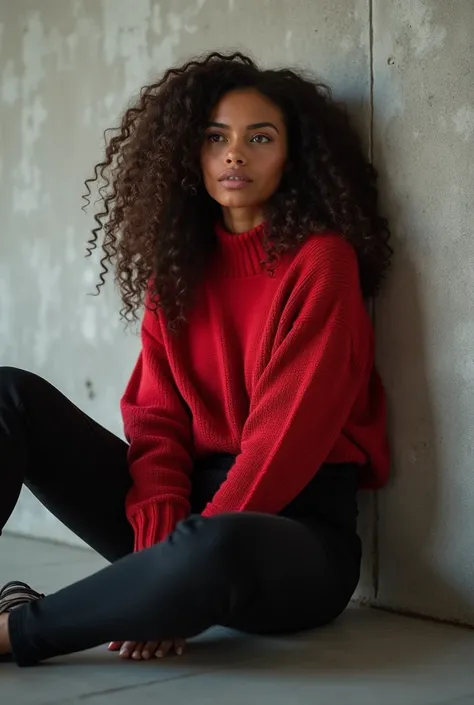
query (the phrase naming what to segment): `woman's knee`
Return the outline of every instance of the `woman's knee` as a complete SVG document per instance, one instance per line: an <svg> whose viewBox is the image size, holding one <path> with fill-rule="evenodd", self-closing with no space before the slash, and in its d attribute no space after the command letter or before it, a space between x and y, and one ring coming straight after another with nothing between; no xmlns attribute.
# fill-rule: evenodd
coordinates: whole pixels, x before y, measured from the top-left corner
<svg viewBox="0 0 474 705"><path fill-rule="evenodd" d="M0 366L0 398L12 395L16 397L23 394L33 387L43 382L42 379L33 373L22 369L9 366Z"/></svg>
<svg viewBox="0 0 474 705"><path fill-rule="evenodd" d="M11 407L18 411L22 411L25 409L33 410L41 415L43 412L44 404L52 399L55 389L51 384L41 377L34 373L20 368L10 367L0 367L0 400L4 408Z"/></svg>

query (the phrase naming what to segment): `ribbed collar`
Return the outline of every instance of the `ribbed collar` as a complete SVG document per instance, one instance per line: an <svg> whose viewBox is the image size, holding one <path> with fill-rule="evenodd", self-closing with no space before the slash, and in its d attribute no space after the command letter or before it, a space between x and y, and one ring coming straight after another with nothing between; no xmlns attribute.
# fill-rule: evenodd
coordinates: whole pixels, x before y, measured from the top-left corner
<svg viewBox="0 0 474 705"><path fill-rule="evenodd" d="M228 232L221 223L217 223L215 229L218 240L218 254L216 265L219 273L224 276L233 277L255 276L265 271L262 262L267 257L263 246L266 224L263 223L247 232L237 234Z"/></svg>

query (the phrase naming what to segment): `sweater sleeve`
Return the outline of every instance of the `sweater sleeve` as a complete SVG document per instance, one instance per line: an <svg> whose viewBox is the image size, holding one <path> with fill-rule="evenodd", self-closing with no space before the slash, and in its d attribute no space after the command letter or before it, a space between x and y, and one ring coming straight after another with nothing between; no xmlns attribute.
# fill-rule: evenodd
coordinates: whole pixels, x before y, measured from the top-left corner
<svg viewBox="0 0 474 705"><path fill-rule="evenodd" d="M272 352L256 384L252 395L249 414L243 429L240 453L226 479L202 513L208 517L227 512L253 511L276 514L292 501L305 487L326 459L345 425L366 373L369 335L360 335L361 326L368 333L361 316L365 313L359 285L356 257L344 242L342 249L335 247L335 257L330 253L314 267L313 276L308 275L295 294L298 314L292 326Z"/></svg>
<svg viewBox="0 0 474 705"><path fill-rule="evenodd" d="M192 465L190 450L192 437L190 415L176 387L161 336L159 320L154 313L146 309L141 331L142 348L121 402L121 406L125 435L129 443L128 463L133 483L126 500L126 513L135 535L135 551L148 547L164 539L175 527L178 522L189 514L190 476Z"/></svg>

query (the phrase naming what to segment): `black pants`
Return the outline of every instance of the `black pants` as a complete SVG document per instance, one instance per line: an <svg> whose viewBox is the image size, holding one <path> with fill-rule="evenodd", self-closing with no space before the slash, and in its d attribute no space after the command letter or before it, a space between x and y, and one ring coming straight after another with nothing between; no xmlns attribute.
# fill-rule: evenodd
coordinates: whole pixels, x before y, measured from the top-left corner
<svg viewBox="0 0 474 705"><path fill-rule="evenodd" d="M9 628L14 660L23 667L59 655L79 651L113 640L155 641L196 635L213 625L223 625L250 633L266 634L292 632L316 627L335 619L348 604L359 579L361 550L356 528L356 467L347 464L322 467L308 488L278 516L250 513L227 514L207 519L198 514L220 485L234 460L231 456L212 456L197 462L193 475L192 514L163 542L133 555L133 535L124 513L124 499L131 483L127 467L127 444L86 416L55 388L34 374L12 368L0 368L0 530L4 526L16 503L23 482L53 514L112 564L99 572L37 602L16 609L10 614Z"/></svg>

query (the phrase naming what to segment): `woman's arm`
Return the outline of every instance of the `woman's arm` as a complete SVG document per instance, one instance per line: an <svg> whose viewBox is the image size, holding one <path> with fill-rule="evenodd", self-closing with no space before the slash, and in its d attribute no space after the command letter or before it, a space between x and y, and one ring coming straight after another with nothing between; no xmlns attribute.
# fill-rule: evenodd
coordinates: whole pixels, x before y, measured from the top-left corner
<svg viewBox="0 0 474 705"><path fill-rule="evenodd" d="M159 319L153 312L146 309L141 331L142 349L122 399L121 404L125 435L130 444L128 460L133 483L126 502L126 512L135 534L135 550L146 548L164 539L175 527L178 522L189 514L190 476L192 465L190 450L192 441L191 422L189 412L176 387L162 341Z"/></svg>

